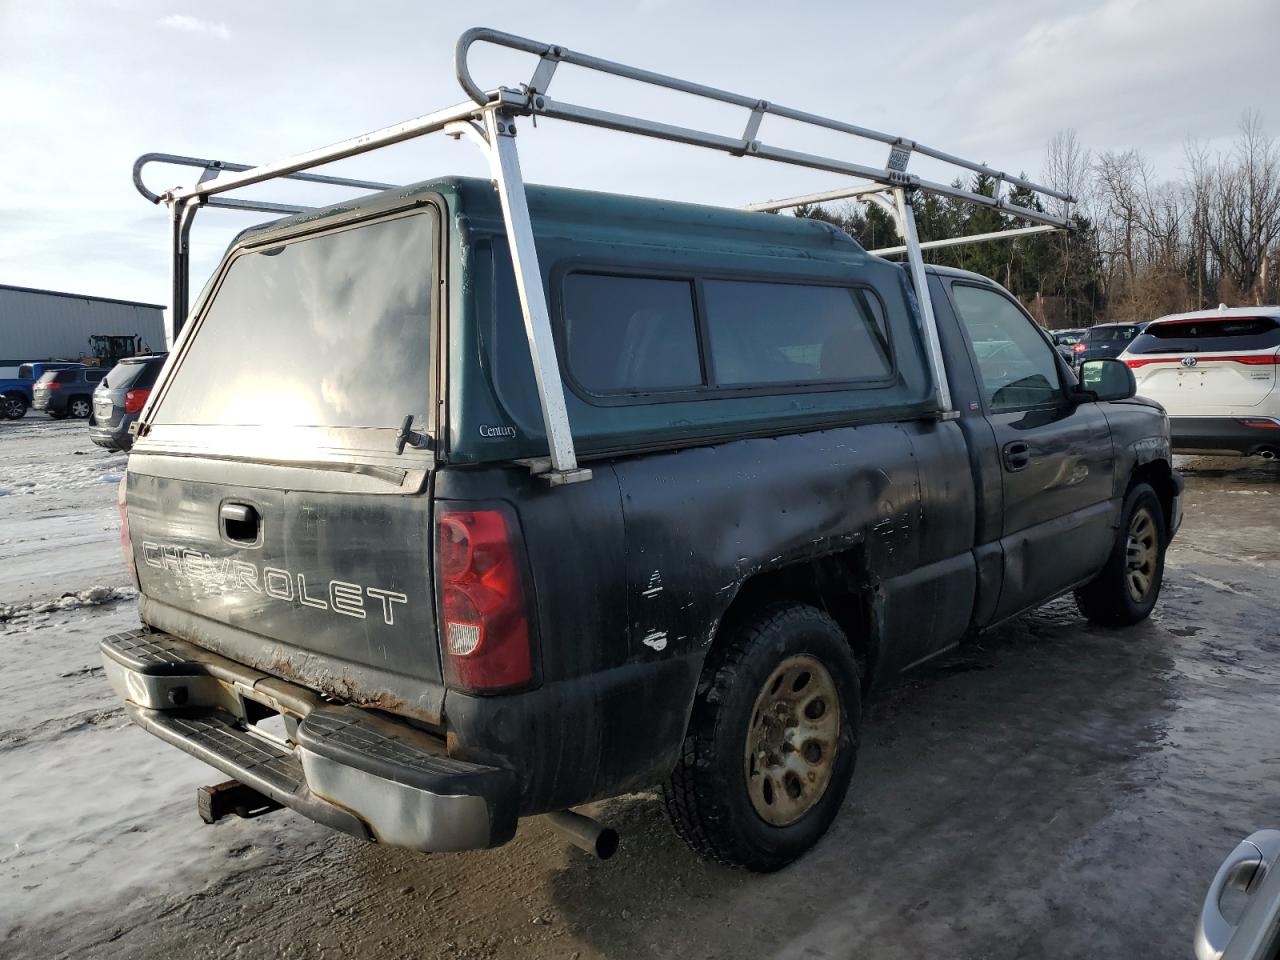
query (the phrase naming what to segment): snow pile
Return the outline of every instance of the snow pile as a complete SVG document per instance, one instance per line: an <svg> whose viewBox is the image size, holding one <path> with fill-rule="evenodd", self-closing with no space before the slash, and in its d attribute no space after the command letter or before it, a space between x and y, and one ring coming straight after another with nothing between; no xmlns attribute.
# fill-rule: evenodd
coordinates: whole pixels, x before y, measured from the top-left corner
<svg viewBox="0 0 1280 960"><path fill-rule="evenodd" d="M136 598L136 589L127 588L97 585L81 591L64 593L58 599L10 604L0 604L0 622L10 621L21 617L87 607L93 607Z"/></svg>

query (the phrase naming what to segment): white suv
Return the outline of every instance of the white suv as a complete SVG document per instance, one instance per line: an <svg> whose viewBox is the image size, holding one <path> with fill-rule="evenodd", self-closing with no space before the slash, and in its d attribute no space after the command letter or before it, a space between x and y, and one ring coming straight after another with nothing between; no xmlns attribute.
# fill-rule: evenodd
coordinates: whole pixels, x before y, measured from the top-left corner
<svg viewBox="0 0 1280 960"><path fill-rule="evenodd" d="M1169 416L1174 447L1177 451L1280 458L1280 391L1276 388L1280 351L1280 306L1225 308L1166 316L1150 323L1119 357L1134 371L1138 394L1163 404Z"/></svg>

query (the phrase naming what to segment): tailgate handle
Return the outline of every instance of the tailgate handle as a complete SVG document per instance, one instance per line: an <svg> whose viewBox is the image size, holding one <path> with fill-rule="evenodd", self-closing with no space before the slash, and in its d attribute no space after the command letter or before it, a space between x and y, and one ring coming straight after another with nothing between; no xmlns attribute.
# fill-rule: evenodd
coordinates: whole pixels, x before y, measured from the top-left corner
<svg viewBox="0 0 1280 960"><path fill-rule="evenodd" d="M242 543L258 543L260 529L260 516L256 508L248 504L225 502L220 506L220 516L223 535L229 540Z"/></svg>

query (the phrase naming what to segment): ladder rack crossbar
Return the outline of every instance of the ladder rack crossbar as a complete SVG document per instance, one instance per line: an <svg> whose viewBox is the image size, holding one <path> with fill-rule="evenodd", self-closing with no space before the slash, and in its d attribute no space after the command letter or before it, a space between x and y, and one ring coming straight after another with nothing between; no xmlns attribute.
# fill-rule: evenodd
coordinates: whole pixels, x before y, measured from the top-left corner
<svg viewBox="0 0 1280 960"><path fill-rule="evenodd" d="M541 62L567 63L582 68L735 106L903 149L1049 197L1070 203L1075 201L1070 194L924 144L914 140L744 95L570 50L561 46L516 36L488 28L472 28L459 38L455 51L455 71L461 85L476 104L483 105L493 99L473 79L468 62L469 49L476 43L485 43L537 55ZM545 93L548 80L540 87L532 82L524 87L531 98Z"/></svg>
<svg viewBox="0 0 1280 960"><path fill-rule="evenodd" d="M781 210L844 199L856 199L873 194L882 193L885 189L884 185L873 183L872 184L858 185L783 199L759 202L746 205L744 209L757 212L768 212Z"/></svg>
<svg viewBox="0 0 1280 960"><path fill-rule="evenodd" d="M540 95L533 111L536 115L658 139L673 141L739 155L747 155L803 167L848 175L875 182L876 186L865 190L861 187L853 188L859 192L876 192L901 186L1006 211L1012 215L1061 228L1066 228L1070 222L1066 218L1018 204L1001 197L995 197L916 177L899 176L882 169L834 158L776 147L757 141L745 142L736 138L559 101ZM776 209L796 204L780 204Z"/></svg>
<svg viewBox="0 0 1280 960"><path fill-rule="evenodd" d="M278 161L243 170L228 176L172 191L172 198L177 201L209 196L283 177L299 178L299 173L313 167L358 155L441 130L449 123L474 117L479 113L473 104L466 103L428 114Z"/></svg>
<svg viewBox="0 0 1280 960"><path fill-rule="evenodd" d="M213 182L212 178L224 171L237 173L257 169L252 165L155 152L142 155L135 162L133 168L133 181L138 191L151 202L159 204L165 201L165 195L154 192L145 185L142 172L150 164L191 167L204 170L200 181L206 183ZM295 172L282 177L288 179L378 191L393 188L395 184L347 178L324 174ZM296 212L312 208L272 203L264 201L221 201L209 205L247 209L255 209L265 212Z"/></svg>
<svg viewBox="0 0 1280 960"><path fill-rule="evenodd" d="M952 237L920 242L919 246L921 250L944 248L982 242L1009 239L1026 236L1055 232L1060 228L1049 225L1036 225L1032 226L977 234ZM875 256L886 256L908 252L907 245L892 246L867 251Z"/></svg>

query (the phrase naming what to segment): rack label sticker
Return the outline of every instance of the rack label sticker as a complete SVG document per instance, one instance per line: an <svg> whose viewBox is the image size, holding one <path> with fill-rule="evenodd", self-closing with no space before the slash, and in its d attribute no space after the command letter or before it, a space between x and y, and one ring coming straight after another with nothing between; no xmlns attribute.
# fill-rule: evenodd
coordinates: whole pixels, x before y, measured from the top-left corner
<svg viewBox="0 0 1280 960"><path fill-rule="evenodd" d="M911 156L911 150L896 145L891 147L889 158L887 164L887 169L896 172L901 173L905 173Z"/></svg>

